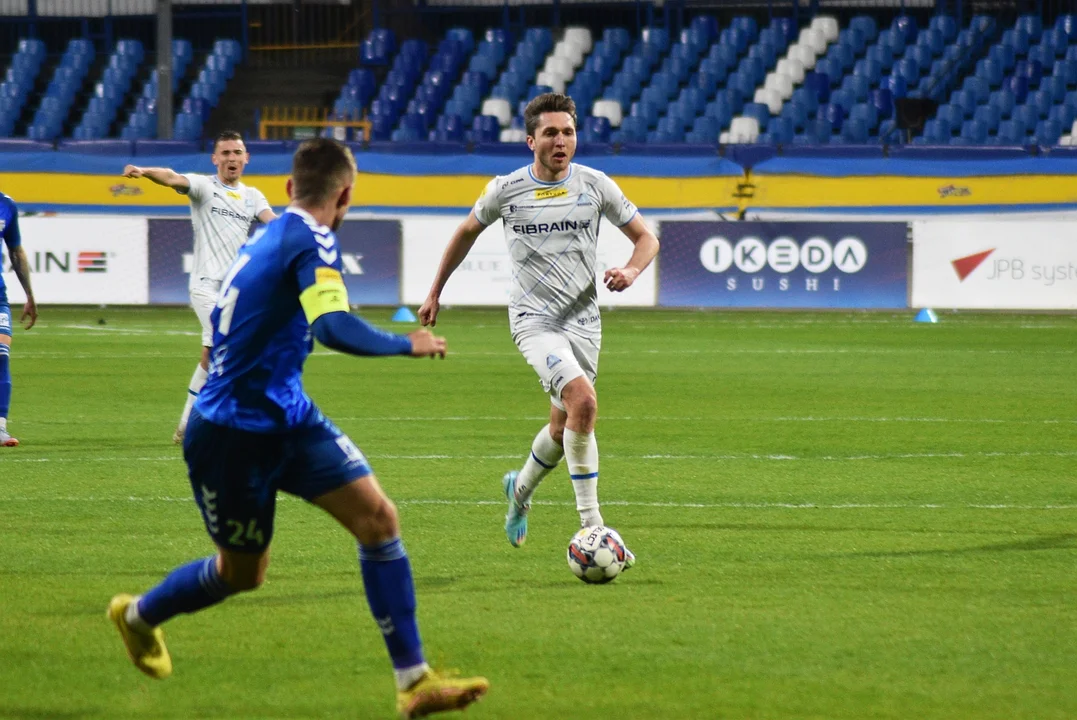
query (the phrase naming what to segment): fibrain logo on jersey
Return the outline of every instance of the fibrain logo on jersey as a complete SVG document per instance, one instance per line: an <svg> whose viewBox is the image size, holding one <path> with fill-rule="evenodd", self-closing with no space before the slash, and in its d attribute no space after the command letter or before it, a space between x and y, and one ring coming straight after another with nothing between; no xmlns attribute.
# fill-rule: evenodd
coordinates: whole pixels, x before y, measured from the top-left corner
<svg viewBox="0 0 1077 720"><path fill-rule="evenodd" d="M756 292L767 289L767 278L757 274L767 268L784 275L776 279L777 291L790 290L791 278L784 276L800 267L813 275L817 276L834 269L849 275L857 273L864 269L868 260L868 248L860 238L853 236L842 237L834 243L824 236L811 237L801 243L790 237L776 237L768 243L761 238L749 235L733 242L723 236L711 237L701 244L699 254L700 262L707 271L716 274L726 273L734 267L746 275L752 276L749 287ZM803 278L805 291L814 292L820 290L820 277L809 276ZM725 279L726 290L733 291L740 289L740 278L732 275ZM841 275L835 275L826 280L834 291L841 291Z"/></svg>

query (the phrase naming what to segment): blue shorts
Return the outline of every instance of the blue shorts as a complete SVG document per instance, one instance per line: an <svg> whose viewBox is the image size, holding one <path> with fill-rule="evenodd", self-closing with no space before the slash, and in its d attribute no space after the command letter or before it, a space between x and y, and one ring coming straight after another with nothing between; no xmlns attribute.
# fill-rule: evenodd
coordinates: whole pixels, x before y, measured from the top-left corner
<svg viewBox="0 0 1077 720"><path fill-rule="evenodd" d="M208 532L218 546L241 552L260 553L268 547L272 536L277 491L283 491L309 501L373 472L362 451L341 431L315 408L310 424L284 433L256 433L218 425L205 420L195 409L191 412L183 444L192 489Z"/></svg>

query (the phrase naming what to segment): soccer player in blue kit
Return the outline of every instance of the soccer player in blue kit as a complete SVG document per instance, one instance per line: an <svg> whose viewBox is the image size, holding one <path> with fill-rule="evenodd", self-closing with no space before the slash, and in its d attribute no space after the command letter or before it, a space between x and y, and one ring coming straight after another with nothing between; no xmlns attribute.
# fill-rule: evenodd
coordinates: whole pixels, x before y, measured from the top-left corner
<svg viewBox="0 0 1077 720"><path fill-rule="evenodd" d="M27 331L36 323L37 309L31 285L29 263L24 249L21 244L17 206L10 197L0 191L0 235L7 247L10 264L24 291L26 298L21 318ZM19 441L10 435L7 428L7 416L9 412L12 389L10 366L10 350L12 334L11 312L2 275L0 275L0 447L14 447L19 445Z"/></svg>
<svg viewBox="0 0 1077 720"><path fill-rule="evenodd" d="M277 491L298 495L328 512L357 538L362 576L370 608L387 644L397 683L397 709L405 719L465 707L482 696L490 686L485 678L453 678L436 673L425 662L415 614L416 604L410 562L401 541L396 507L384 493L362 451L318 410L301 386L302 365L313 347L312 336L337 351L367 356L445 357L446 341L424 329L405 335L386 334L350 313L335 233L350 205L356 167L351 151L334 140L317 139L305 142L297 149L288 186L290 208L244 244L224 280L212 315L213 341L208 379L194 406L183 444L192 490L218 553L179 567L143 596L116 595L107 608L136 667L152 677L165 679L173 668L159 625L178 614L201 611L236 593L257 589L265 579Z"/></svg>

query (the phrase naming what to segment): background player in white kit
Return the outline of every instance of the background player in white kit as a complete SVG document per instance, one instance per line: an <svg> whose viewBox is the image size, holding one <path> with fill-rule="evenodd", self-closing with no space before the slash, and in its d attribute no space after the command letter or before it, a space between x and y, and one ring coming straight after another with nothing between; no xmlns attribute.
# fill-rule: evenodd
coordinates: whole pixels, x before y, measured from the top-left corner
<svg viewBox="0 0 1077 720"><path fill-rule="evenodd" d="M597 494L599 459L594 429L597 412L596 379L602 327L597 301L596 264L598 228L603 216L620 229L635 247L625 266L606 270L603 283L612 291L624 291L655 258L660 244L635 207L606 174L571 162L577 146L575 104L564 94L550 93L535 97L524 110L528 146L534 153L534 163L505 176L497 176L489 183L467 219L457 228L446 250L428 297L418 312L423 325L436 325L440 296L449 277L467 255L481 231L501 217L513 266L513 283L508 310L513 339L551 398L550 422L538 432L522 470L507 473L502 481L508 502L505 530L511 544L518 547L525 541L530 500L538 484L565 456L582 526L603 525ZM630 552L627 567L636 561Z"/></svg>
<svg viewBox="0 0 1077 720"><path fill-rule="evenodd" d="M210 315L216 303L219 288L240 247L246 242L251 224L256 220L266 223L277 217L262 192L239 181L250 158L240 134L233 131L224 131L216 137L211 159L217 170L216 175L180 174L168 168L144 168L127 164L122 175L129 178L147 178L159 185L169 187L190 198L194 241L194 261L189 283L190 302L202 325L202 355L189 384L187 400L173 439L176 444L182 442L191 408L208 376L209 352L212 342Z"/></svg>

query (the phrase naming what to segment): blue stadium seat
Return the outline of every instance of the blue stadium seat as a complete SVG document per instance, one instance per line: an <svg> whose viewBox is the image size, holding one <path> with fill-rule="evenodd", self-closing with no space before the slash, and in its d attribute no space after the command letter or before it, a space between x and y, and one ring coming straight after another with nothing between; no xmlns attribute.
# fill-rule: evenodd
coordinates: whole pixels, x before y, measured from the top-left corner
<svg viewBox="0 0 1077 720"><path fill-rule="evenodd" d="M842 82L841 89L848 91L853 96L854 100L859 101L865 100L868 96L869 90L871 86L871 81L867 78L861 75L847 75Z"/></svg>
<svg viewBox="0 0 1077 720"><path fill-rule="evenodd" d="M867 42L874 42L878 34L877 24L874 18L866 15L857 15L850 20L848 24L848 28L859 30L864 36Z"/></svg>
<svg viewBox="0 0 1077 720"><path fill-rule="evenodd" d="M797 129L801 129L805 127L808 119L808 111L805 105L799 102L791 101L784 103L779 117L789 118Z"/></svg>
<svg viewBox="0 0 1077 720"><path fill-rule="evenodd" d="M1011 119L1016 123L1018 123L1027 129L1035 127L1039 120L1039 114L1035 108L1029 105L1019 105L1014 108Z"/></svg>
<svg viewBox="0 0 1077 720"><path fill-rule="evenodd" d="M854 105L855 100L851 92L847 90L835 90L830 97L830 103L838 105L848 114L849 110Z"/></svg>
<svg viewBox="0 0 1077 720"><path fill-rule="evenodd" d="M826 58L832 61L839 63L843 71L853 67L856 57L855 51L849 46L839 42L831 45L827 53Z"/></svg>
<svg viewBox="0 0 1077 720"><path fill-rule="evenodd" d="M1058 122L1062 128L1067 130L1071 128L1074 121L1077 117L1077 108L1071 105L1067 105L1063 104L1052 107L1047 118Z"/></svg>
<svg viewBox="0 0 1077 720"><path fill-rule="evenodd" d="M704 110L704 116L712 118L718 123L720 127L728 127L735 111L733 107L724 99L718 98L708 103Z"/></svg>
<svg viewBox="0 0 1077 720"><path fill-rule="evenodd" d="M839 105L828 103L819 108L817 112L817 117L829 121L835 130L840 130L843 125L846 118L846 111Z"/></svg>
<svg viewBox="0 0 1077 720"><path fill-rule="evenodd" d="M1001 113L997 107L990 105L982 105L974 111L973 119L983 123L989 133L995 132L1001 120Z"/></svg>
<svg viewBox="0 0 1077 720"><path fill-rule="evenodd" d="M641 142L647 137L648 127L646 122L643 118L636 116L628 116L623 119L619 131L624 137L626 141L637 142Z"/></svg>
<svg viewBox="0 0 1077 720"><path fill-rule="evenodd" d="M880 113L874 105L862 103L853 106L848 113L848 118L862 123L867 127L869 131L874 130L878 125Z"/></svg>
<svg viewBox="0 0 1077 720"><path fill-rule="evenodd" d="M608 27L603 30L602 40L608 44L620 48L622 53L631 46L631 37L629 33L625 28L617 27Z"/></svg>
<svg viewBox="0 0 1077 720"><path fill-rule="evenodd" d="M660 112L658 107L655 103L646 101L641 99L641 100L632 104L629 115L642 118L646 123L648 129L653 128L657 123Z"/></svg>
<svg viewBox="0 0 1077 720"><path fill-rule="evenodd" d="M766 127L767 123L771 116L768 106L760 103L753 102L745 105L741 112L743 116L755 119L760 127Z"/></svg>
<svg viewBox="0 0 1077 720"><path fill-rule="evenodd" d="M943 37L945 42L952 42L958 32L958 25L956 21L953 17L945 15L936 15L931 18L928 28L938 30Z"/></svg>
<svg viewBox="0 0 1077 720"><path fill-rule="evenodd" d="M894 52L889 46L881 45L876 45L867 50L864 60L873 62L878 66L877 75L881 73L892 66L894 62ZM862 72L861 74L871 74ZM856 67L854 64L854 72ZM861 64L858 61L857 65Z"/></svg>
<svg viewBox="0 0 1077 720"><path fill-rule="evenodd" d="M771 117L765 127L767 134L771 136L775 142L785 144L791 142L796 130L795 124L791 118L785 117Z"/></svg>
<svg viewBox="0 0 1077 720"><path fill-rule="evenodd" d="M965 115L962 109L952 105L947 104L939 107L936 114L936 118L945 122L950 128L960 128L965 119Z"/></svg>
<svg viewBox="0 0 1077 720"><path fill-rule="evenodd" d="M1057 145L1063 131L1061 124L1056 121L1047 119L1042 121L1037 124L1035 132L1035 139L1038 145L1049 147Z"/></svg>
<svg viewBox="0 0 1077 720"><path fill-rule="evenodd" d="M1015 75L1011 77L1005 82L1003 87L1011 91L1015 99L1016 103L1020 104L1024 103L1028 96L1030 85L1028 77Z"/></svg>
<svg viewBox="0 0 1077 720"><path fill-rule="evenodd" d="M828 101L830 94L830 78L826 75L820 72L810 71L805 76L802 87L810 93L814 95L818 103L824 103Z"/></svg>
<svg viewBox="0 0 1077 720"><path fill-rule="evenodd" d="M1018 121L1012 120L1005 120L1000 123L997 134L1000 139L1007 144L1023 144L1026 133L1026 126Z"/></svg>
<svg viewBox="0 0 1077 720"><path fill-rule="evenodd" d="M920 32L916 41L916 46L925 48L929 52L932 57L936 57L943 52L945 41L941 32L937 29L932 28Z"/></svg>
<svg viewBox="0 0 1077 720"><path fill-rule="evenodd" d="M790 99L790 103L796 103L804 106L808 113L814 114L818 108L819 100L817 95L807 88L802 87L794 90Z"/></svg>
<svg viewBox="0 0 1077 720"><path fill-rule="evenodd" d="M1000 112L1000 116L1007 117L1012 113L1015 103L1014 95L1011 91L1003 89L1004 90L998 90L992 93L989 99L989 104L997 108Z"/></svg>
<svg viewBox="0 0 1077 720"><path fill-rule="evenodd" d="M701 116L696 119L693 125L692 132L696 134L709 137L711 141L716 141L722 129L722 125L716 118L707 116Z"/></svg>
<svg viewBox="0 0 1077 720"><path fill-rule="evenodd" d="M854 118L849 118L844 124L841 129L841 137L844 142L849 143L862 144L868 142L869 134L869 130L866 124L861 120Z"/></svg>
<svg viewBox="0 0 1077 720"><path fill-rule="evenodd" d="M694 115L698 115L703 109L707 103L708 95L702 90L696 87L688 86L681 90L677 100L686 104L691 108Z"/></svg>
<svg viewBox="0 0 1077 720"><path fill-rule="evenodd" d="M944 120L936 118L927 121L924 126L924 130L923 137L931 144L948 144L951 133L951 125Z"/></svg>

